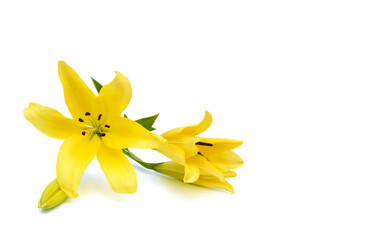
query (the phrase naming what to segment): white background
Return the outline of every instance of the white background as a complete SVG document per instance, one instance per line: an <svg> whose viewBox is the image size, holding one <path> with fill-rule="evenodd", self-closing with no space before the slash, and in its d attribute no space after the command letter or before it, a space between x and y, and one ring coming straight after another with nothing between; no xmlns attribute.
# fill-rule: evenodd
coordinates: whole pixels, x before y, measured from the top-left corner
<svg viewBox="0 0 376 240"><path fill-rule="evenodd" d="M0 201L1 239L26 239L32 236L41 239L376 239L376 152L376 70L376 18L374 1L88 1L66 1L4 1L0 2L1 155L0 176L1 196ZM37 202L45 186L55 178L55 162L61 141L46 137L24 119L22 111L31 101L52 107L69 117L57 73L57 60L64 60L74 68L91 88L90 75L103 83L112 81L115 69L130 78L134 95L126 113L132 120L161 112L155 124L158 134L175 127L194 124L200 121L207 109L213 114L213 126L202 136L240 139L245 142L236 151L246 162L237 172L239 177L229 180L235 188L235 194L185 184L135 166L138 178L138 191L135 195L113 193L95 159L84 174L80 185L78 198L69 200L57 208L46 212L37 209ZM163 161L168 159L150 150L137 150L137 154L147 161Z"/></svg>

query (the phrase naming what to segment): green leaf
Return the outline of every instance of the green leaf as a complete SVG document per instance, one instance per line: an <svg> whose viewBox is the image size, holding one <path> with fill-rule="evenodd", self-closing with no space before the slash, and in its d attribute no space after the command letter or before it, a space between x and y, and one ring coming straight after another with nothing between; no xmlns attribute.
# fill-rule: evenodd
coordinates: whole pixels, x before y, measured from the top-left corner
<svg viewBox="0 0 376 240"><path fill-rule="evenodd" d="M152 127L155 121L159 115L159 112L158 114L148 117L139 119L135 121L138 123L148 130L151 131L155 130L156 129Z"/></svg>
<svg viewBox="0 0 376 240"><path fill-rule="evenodd" d="M91 78L98 93L99 93L101 89L103 86L97 81L92 77Z"/></svg>
<svg viewBox="0 0 376 240"><path fill-rule="evenodd" d="M123 115L125 116L123 117L128 118L126 114Z"/></svg>

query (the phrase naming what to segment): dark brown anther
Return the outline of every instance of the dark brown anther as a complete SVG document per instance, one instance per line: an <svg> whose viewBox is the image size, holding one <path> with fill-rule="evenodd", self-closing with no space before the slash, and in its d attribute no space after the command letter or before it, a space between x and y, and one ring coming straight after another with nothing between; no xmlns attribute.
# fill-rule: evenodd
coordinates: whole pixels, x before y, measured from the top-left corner
<svg viewBox="0 0 376 240"><path fill-rule="evenodd" d="M88 111L87 113L86 111L85 116L90 116L91 115Z"/></svg>
<svg viewBox="0 0 376 240"><path fill-rule="evenodd" d="M107 134L103 133L100 133L99 136L101 137L103 137Z"/></svg>
<svg viewBox="0 0 376 240"><path fill-rule="evenodd" d="M85 136L86 132L84 131L83 130L82 135Z"/></svg>
<svg viewBox="0 0 376 240"><path fill-rule="evenodd" d="M80 118L79 119L78 118L79 122L84 122L84 120Z"/></svg>
<svg viewBox="0 0 376 240"><path fill-rule="evenodd" d="M205 158L206 160L210 162L209 158L205 157L201 152L198 152L198 156L199 155Z"/></svg>
<svg viewBox="0 0 376 240"><path fill-rule="evenodd" d="M213 146L213 144L204 142L198 142L194 144L197 144L195 145L208 146Z"/></svg>
<svg viewBox="0 0 376 240"><path fill-rule="evenodd" d="M105 125L106 128L110 128L110 126L109 125Z"/></svg>
<svg viewBox="0 0 376 240"><path fill-rule="evenodd" d="M101 119L102 115L103 114L99 114L98 119L98 121Z"/></svg>

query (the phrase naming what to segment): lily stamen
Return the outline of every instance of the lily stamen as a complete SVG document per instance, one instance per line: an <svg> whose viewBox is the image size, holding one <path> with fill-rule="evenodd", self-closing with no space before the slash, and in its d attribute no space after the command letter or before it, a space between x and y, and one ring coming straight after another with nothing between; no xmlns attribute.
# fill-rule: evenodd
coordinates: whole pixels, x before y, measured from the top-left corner
<svg viewBox="0 0 376 240"><path fill-rule="evenodd" d="M81 118L78 118L79 122L83 122L85 121Z"/></svg>
<svg viewBox="0 0 376 240"><path fill-rule="evenodd" d="M98 119L98 121L101 119L102 115L103 114L99 114Z"/></svg>
<svg viewBox="0 0 376 240"><path fill-rule="evenodd" d="M201 141L195 143L196 145L207 146L213 146L213 144L204 142L199 142Z"/></svg>
<svg viewBox="0 0 376 240"><path fill-rule="evenodd" d="M86 112L85 115L86 116L87 116L91 123L91 126L95 127L93 128L97 127L97 121L92 117L90 112Z"/></svg>

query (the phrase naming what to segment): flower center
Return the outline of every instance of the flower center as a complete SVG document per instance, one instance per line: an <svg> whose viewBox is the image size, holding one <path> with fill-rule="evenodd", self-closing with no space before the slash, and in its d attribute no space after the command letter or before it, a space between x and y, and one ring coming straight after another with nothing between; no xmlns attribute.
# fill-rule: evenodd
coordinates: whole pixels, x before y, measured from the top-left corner
<svg viewBox="0 0 376 240"><path fill-rule="evenodd" d="M110 125L104 124L104 123L100 121L102 117L102 114L99 114L97 118L94 118L91 114L90 112L86 112L85 115L86 116L82 118L78 118L78 121L85 124L81 127L83 127L84 131L82 131L82 135L85 136L91 136L95 134L96 134L101 137L102 137L106 136L106 132L108 132L110 127Z"/></svg>

